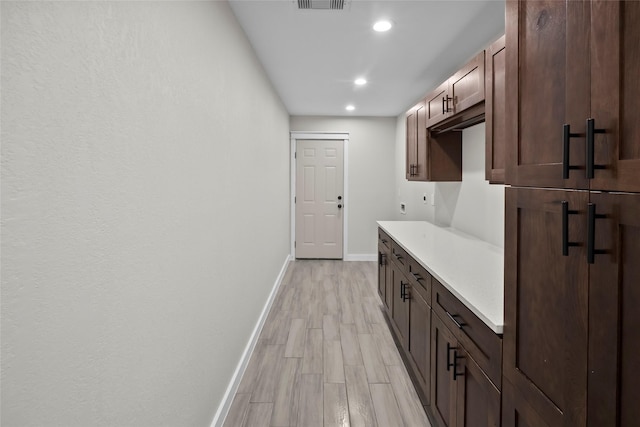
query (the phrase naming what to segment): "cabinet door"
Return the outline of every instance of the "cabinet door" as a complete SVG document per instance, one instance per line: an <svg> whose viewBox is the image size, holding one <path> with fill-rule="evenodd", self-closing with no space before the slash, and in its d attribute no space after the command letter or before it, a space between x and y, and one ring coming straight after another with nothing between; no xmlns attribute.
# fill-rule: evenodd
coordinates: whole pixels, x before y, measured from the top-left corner
<svg viewBox="0 0 640 427"><path fill-rule="evenodd" d="M423 101L416 109L417 135L415 151L416 149L416 165L415 174L412 180L421 181L426 181L428 173L427 167L428 167L427 137L426 120L426 105Z"/></svg>
<svg viewBox="0 0 640 427"><path fill-rule="evenodd" d="M403 296L405 294L408 283L403 273L399 270L397 265L391 265L392 271L392 294L393 292L392 301L393 306L392 313L393 326L394 326L399 339L406 349L408 342L409 307L408 298Z"/></svg>
<svg viewBox="0 0 640 427"><path fill-rule="evenodd" d="M410 315L409 326L409 345L408 352L415 367L415 372L419 383L428 404L430 400L430 390L429 390L431 354L430 353L431 344L430 340L431 328L431 308L416 289L411 291L410 307L409 311Z"/></svg>
<svg viewBox="0 0 640 427"><path fill-rule="evenodd" d="M433 314L431 326L431 406L433 414L440 427L447 426L452 427L456 425L456 390L453 378L452 364L453 360L453 352L457 347L457 342L454 336L442 322L437 315Z"/></svg>
<svg viewBox="0 0 640 427"><path fill-rule="evenodd" d="M506 379L503 383L502 404L502 418L501 416L502 427L548 427L549 425L543 421L537 413L519 393L517 393L514 387Z"/></svg>
<svg viewBox="0 0 640 427"><path fill-rule="evenodd" d="M505 313L503 374L549 425L557 426L584 425L586 421L588 273L585 248L586 212L589 192L517 188L506 188L505 213ZM563 235L567 237L569 255L563 256ZM563 206L566 206L567 217L563 219Z"/></svg>
<svg viewBox="0 0 640 427"><path fill-rule="evenodd" d="M387 273L388 253L384 248L383 244L379 242L378 255L378 292L382 301L386 304L386 295Z"/></svg>
<svg viewBox="0 0 640 427"><path fill-rule="evenodd" d="M485 75L484 71L485 63L485 52L483 51L477 55L461 69L449 79L449 95L452 99L453 110L452 115L456 114L481 102L485 99Z"/></svg>
<svg viewBox="0 0 640 427"><path fill-rule="evenodd" d="M640 194L617 194L591 193L590 200L595 209L594 246L595 251L594 262L590 266L589 328L588 426L637 426L640 419L640 388L636 382L640 371L640 255Z"/></svg>
<svg viewBox="0 0 640 427"><path fill-rule="evenodd" d="M640 68L640 1L593 1L591 12L594 18L591 23L591 116L594 120L594 128L603 129L604 133L594 135L594 164L598 167L594 171L590 189L636 192L640 192L640 81L638 77Z"/></svg>
<svg viewBox="0 0 640 427"><path fill-rule="evenodd" d="M456 427L500 427L500 393L474 360L470 356L464 349L459 349L462 358L457 361L458 367L464 374L456 378L457 398L456 400L457 404Z"/></svg>
<svg viewBox="0 0 640 427"><path fill-rule="evenodd" d="M506 100L505 83L505 36L495 42L486 50L485 83L485 130L486 134L485 143L486 150L485 155L485 178L491 183L504 183L506 138L505 133L505 104Z"/></svg>
<svg viewBox="0 0 640 427"><path fill-rule="evenodd" d="M417 138L417 112L415 108L413 108L406 114L406 179L411 180L414 176L417 163L417 152L416 148Z"/></svg>
<svg viewBox="0 0 640 427"><path fill-rule="evenodd" d="M451 116L452 108L452 100L448 93L448 80L443 83L427 96L426 101L426 127L428 128Z"/></svg>
<svg viewBox="0 0 640 427"><path fill-rule="evenodd" d="M590 93L589 72L589 4L584 1L527 0L519 1L511 0L507 2L506 29L506 91L508 95L506 104L507 142L506 182L511 185L563 188L588 188L585 172L585 125L589 112ZM563 179L563 124L569 124L571 133L583 135L569 139L569 165L580 169L570 169L569 179Z"/></svg>

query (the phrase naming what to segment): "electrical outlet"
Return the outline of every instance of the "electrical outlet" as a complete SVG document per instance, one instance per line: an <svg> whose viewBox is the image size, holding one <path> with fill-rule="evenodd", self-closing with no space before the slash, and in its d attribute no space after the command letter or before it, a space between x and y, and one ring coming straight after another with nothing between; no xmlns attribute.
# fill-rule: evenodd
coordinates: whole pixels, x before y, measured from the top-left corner
<svg viewBox="0 0 640 427"><path fill-rule="evenodd" d="M404 203L400 203L400 213L402 214L406 214L406 204Z"/></svg>
<svg viewBox="0 0 640 427"><path fill-rule="evenodd" d="M423 203L425 204L429 203L427 201L428 194L427 193L423 193Z"/></svg>

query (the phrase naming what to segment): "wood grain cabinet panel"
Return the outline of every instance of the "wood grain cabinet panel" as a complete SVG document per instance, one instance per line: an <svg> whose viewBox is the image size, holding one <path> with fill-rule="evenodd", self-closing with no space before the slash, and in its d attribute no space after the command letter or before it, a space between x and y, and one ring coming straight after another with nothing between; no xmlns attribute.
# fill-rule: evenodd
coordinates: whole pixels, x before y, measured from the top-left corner
<svg viewBox="0 0 640 427"><path fill-rule="evenodd" d="M449 93L449 79L435 89L429 94L427 96L425 100L426 106L426 127L428 128L438 123L451 116L453 111L452 106L453 99L451 97Z"/></svg>
<svg viewBox="0 0 640 427"><path fill-rule="evenodd" d="M589 264L589 334L588 367L588 425L593 427L600 426L636 426L640 419L640 389L636 381L640 372L640 282L640 206L640 194L613 194L591 192L590 201L595 218L593 222L593 264Z"/></svg>
<svg viewBox="0 0 640 427"><path fill-rule="evenodd" d="M409 310L410 319L409 324L409 335L408 352L419 387L427 404L430 402L430 389L429 385L430 381L431 353L431 308L420 292L416 291L420 288L410 281L411 285L410 291Z"/></svg>
<svg viewBox="0 0 640 427"><path fill-rule="evenodd" d="M403 271L396 264L392 264L391 269L392 301L392 308L391 319L397 336L403 347L407 348L409 341L409 304L407 294L408 281L405 276Z"/></svg>
<svg viewBox="0 0 640 427"><path fill-rule="evenodd" d="M445 322L437 314L433 312L431 337L432 341L431 386L432 406L434 417L438 426L443 427L496 427L500 426L501 393L457 338L456 334L447 327Z"/></svg>
<svg viewBox="0 0 640 427"><path fill-rule="evenodd" d="M585 191L548 190L521 188L506 188L505 243L505 314L503 374L548 424L557 426L584 425L586 418L588 303L588 273L584 235L587 226L586 213L589 193ZM563 236L566 237L566 257L563 253Z"/></svg>
<svg viewBox="0 0 640 427"><path fill-rule="evenodd" d="M483 50L474 57L449 79L449 95L452 100L453 109L452 115L457 114L485 100L485 51Z"/></svg>
<svg viewBox="0 0 640 427"><path fill-rule="evenodd" d="M507 60L506 93L519 95L507 97L507 137L509 141L506 170L506 183L519 186L586 189L635 192L640 192L640 110L637 105L640 94L640 81L637 77L640 64L640 25L640 3L633 1L511 1L507 2L506 50Z"/></svg>
<svg viewBox="0 0 640 427"><path fill-rule="evenodd" d="M506 110L505 105L506 101L505 78L506 62L505 35L490 45L486 51L485 62L485 137L485 178L491 183L504 183L506 138Z"/></svg>

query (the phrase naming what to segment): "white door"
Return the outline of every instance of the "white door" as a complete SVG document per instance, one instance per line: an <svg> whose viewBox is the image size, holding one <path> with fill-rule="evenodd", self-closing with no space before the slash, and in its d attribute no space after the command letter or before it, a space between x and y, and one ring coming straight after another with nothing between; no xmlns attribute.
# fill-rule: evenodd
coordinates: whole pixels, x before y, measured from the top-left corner
<svg viewBox="0 0 640 427"><path fill-rule="evenodd" d="M343 140L298 140L296 150L296 203L295 248L296 258L343 259L343 216L344 209L343 186Z"/></svg>

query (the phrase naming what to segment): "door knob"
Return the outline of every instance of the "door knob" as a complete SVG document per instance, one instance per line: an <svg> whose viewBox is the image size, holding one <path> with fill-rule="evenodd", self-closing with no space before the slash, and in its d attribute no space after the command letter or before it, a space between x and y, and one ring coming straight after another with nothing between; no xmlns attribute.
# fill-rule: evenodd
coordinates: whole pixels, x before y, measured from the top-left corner
<svg viewBox="0 0 640 427"><path fill-rule="evenodd" d="M343 207L341 206L343 205L339 204L337 205L338 209L341 209Z"/></svg>
<svg viewBox="0 0 640 427"><path fill-rule="evenodd" d="M342 200L342 196L338 196L337 198L338 200Z"/></svg>

